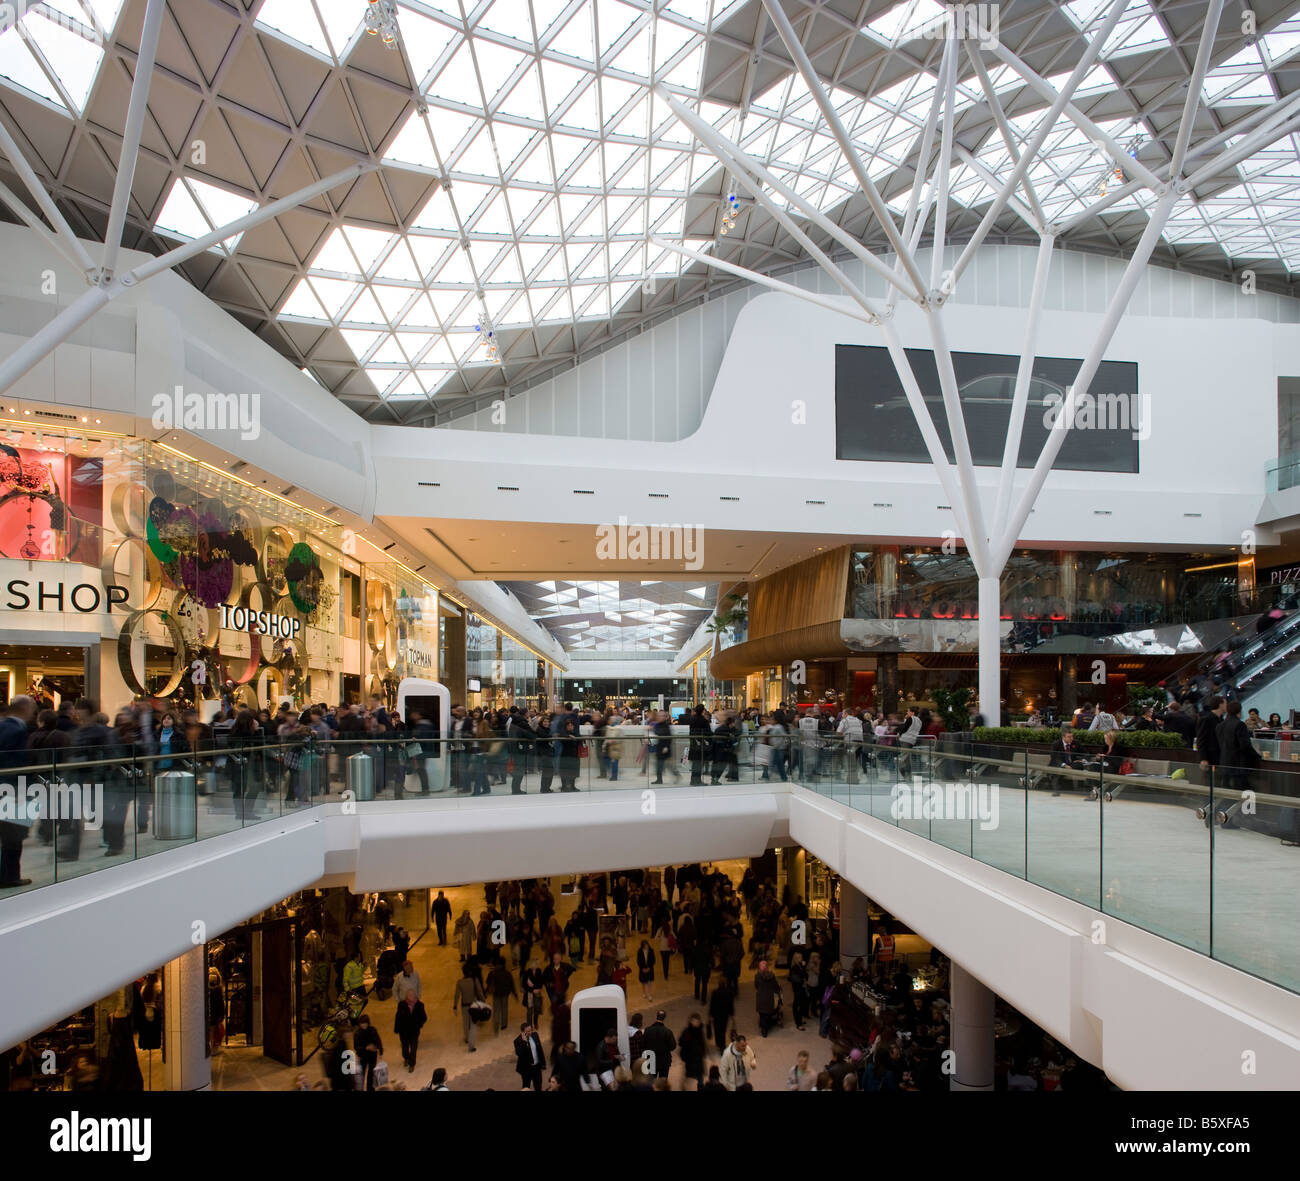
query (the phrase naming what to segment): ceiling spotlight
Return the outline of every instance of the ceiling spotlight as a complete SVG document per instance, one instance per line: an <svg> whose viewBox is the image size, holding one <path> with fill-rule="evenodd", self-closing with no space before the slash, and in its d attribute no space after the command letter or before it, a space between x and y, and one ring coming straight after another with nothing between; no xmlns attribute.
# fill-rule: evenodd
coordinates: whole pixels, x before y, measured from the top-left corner
<svg viewBox="0 0 1300 1181"><path fill-rule="evenodd" d="M399 31L396 5L394 0L369 0L365 15L364 22L367 33L371 35L378 35L386 46L395 47Z"/></svg>

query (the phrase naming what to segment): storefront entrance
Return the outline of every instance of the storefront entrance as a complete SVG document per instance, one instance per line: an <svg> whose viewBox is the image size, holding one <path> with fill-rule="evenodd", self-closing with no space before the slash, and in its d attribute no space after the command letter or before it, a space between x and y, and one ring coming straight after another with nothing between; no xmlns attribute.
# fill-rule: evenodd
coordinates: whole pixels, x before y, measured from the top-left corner
<svg viewBox="0 0 1300 1181"><path fill-rule="evenodd" d="M65 700L72 702L85 695L88 680L87 647L67 647L27 644L0 644L0 695L5 703L20 695L32 696L40 708L56 709Z"/></svg>

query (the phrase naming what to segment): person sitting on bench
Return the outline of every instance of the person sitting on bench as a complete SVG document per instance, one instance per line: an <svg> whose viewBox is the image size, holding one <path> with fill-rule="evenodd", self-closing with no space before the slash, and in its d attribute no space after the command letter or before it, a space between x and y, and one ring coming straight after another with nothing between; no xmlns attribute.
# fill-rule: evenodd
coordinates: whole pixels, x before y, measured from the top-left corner
<svg viewBox="0 0 1300 1181"><path fill-rule="evenodd" d="M1079 768L1083 766L1084 758L1079 747L1073 742L1073 730L1071 726L1066 725L1061 728L1061 736L1052 746L1049 758L1049 767L1058 767ZM1052 776L1051 781L1056 788L1051 795L1059 796L1064 785L1071 781L1062 776Z"/></svg>

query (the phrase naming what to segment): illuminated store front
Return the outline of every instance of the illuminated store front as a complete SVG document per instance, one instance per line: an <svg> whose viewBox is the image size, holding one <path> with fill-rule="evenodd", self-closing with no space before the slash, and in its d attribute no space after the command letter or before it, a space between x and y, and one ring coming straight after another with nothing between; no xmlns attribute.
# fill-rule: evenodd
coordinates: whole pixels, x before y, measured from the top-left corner
<svg viewBox="0 0 1300 1181"><path fill-rule="evenodd" d="M86 694L109 710L144 695L187 703L219 700L266 705L282 700L327 700L338 692L344 645L338 606L340 580L346 564L339 525L164 445L70 429L60 432L24 427L9 430L0 447L0 685L8 696L26 692L49 704Z"/></svg>

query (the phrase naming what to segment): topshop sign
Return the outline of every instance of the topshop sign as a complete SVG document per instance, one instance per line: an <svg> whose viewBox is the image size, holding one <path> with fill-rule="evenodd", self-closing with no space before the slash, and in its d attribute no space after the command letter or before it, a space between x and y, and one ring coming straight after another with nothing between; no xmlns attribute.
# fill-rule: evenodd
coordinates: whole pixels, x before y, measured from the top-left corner
<svg viewBox="0 0 1300 1181"><path fill-rule="evenodd" d="M301 620L267 611L256 611L243 607L233 607L223 604L220 608L221 626L239 631L254 630L260 634L280 638L295 638L299 634L302 624Z"/></svg>

